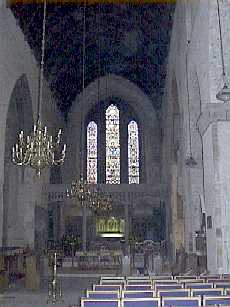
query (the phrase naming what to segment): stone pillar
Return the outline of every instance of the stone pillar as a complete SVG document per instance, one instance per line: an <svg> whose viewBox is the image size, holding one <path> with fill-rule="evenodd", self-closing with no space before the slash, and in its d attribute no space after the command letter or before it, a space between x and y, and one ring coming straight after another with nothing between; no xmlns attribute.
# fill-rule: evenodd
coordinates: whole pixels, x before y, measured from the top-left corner
<svg viewBox="0 0 230 307"><path fill-rule="evenodd" d="M87 248L86 244L87 238L87 214L85 206L82 209L82 222L83 220L82 225L82 250L85 252Z"/></svg>
<svg viewBox="0 0 230 307"><path fill-rule="evenodd" d="M203 134L204 146L204 159L205 181L205 201L207 245L207 269L211 274L222 273L228 273L230 268L229 256L230 254L230 226L229 222L230 218L230 149L229 141L230 137L230 121L218 121L210 124Z"/></svg>
<svg viewBox="0 0 230 307"><path fill-rule="evenodd" d="M60 203L60 238L62 238L64 236L65 232L65 215L64 204L62 203Z"/></svg>
<svg viewBox="0 0 230 307"><path fill-rule="evenodd" d="M217 151L219 163L218 172L216 177L217 181L216 185L219 190L219 207L218 214L220 214L221 223L216 229L217 256L218 258L222 258L220 262L218 263L220 268L219 271L221 273L229 273L230 269L230 142L229 144L230 136L230 121L225 122L219 122L218 125L218 151Z"/></svg>
<svg viewBox="0 0 230 307"><path fill-rule="evenodd" d="M4 245L3 244L4 228L4 203L3 199L4 187L4 163L5 143L5 121L8 108L8 106L7 104L0 104L0 115L1 113L0 122L0 140L1 138L0 147L0 179L1 177L0 186L0 246ZM2 99L1 102L2 103Z"/></svg>
<svg viewBox="0 0 230 307"><path fill-rule="evenodd" d="M129 244L129 203L126 203L125 206L125 244L127 248Z"/></svg>
<svg viewBox="0 0 230 307"><path fill-rule="evenodd" d="M20 233L18 238L21 242L20 246L21 245L25 246L29 246L30 248L34 248L35 234L35 208L41 195L40 193L37 193L39 189L37 191L35 185L21 185L18 195L18 208L20 208L20 210L18 210L18 218L17 222L20 226L18 228L20 227Z"/></svg>
<svg viewBox="0 0 230 307"><path fill-rule="evenodd" d="M4 212L3 195L3 185L4 187L3 183L0 183L0 246L2 246L4 242L4 215L3 217Z"/></svg>

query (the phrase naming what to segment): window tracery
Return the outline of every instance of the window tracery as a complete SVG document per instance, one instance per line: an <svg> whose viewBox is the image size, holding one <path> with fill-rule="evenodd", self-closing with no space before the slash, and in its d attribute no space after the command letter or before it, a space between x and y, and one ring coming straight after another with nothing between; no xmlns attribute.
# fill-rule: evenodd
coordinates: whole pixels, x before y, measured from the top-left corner
<svg viewBox="0 0 230 307"><path fill-rule="evenodd" d="M93 121L92 121L88 124L87 129L87 182L92 184L96 184L97 182L97 124Z"/></svg>
<svg viewBox="0 0 230 307"><path fill-rule="evenodd" d="M123 120L120 117L120 111L115 104L111 104L102 112L105 121L98 124L95 119L99 114L90 115L91 121L88 123L86 133L87 140L86 155L87 177L88 183L95 184L99 183L114 184L119 184L122 182L132 184L140 184L139 145L139 130L137 122L135 120L131 120L127 126L127 119L130 118L130 114L124 115ZM126 151L126 156L121 157L122 152L122 148L124 148L124 154Z"/></svg>
<svg viewBox="0 0 230 307"><path fill-rule="evenodd" d="M139 184L139 142L138 131L138 127L137 123L133 120L128 124L128 172L129 184Z"/></svg>
<svg viewBox="0 0 230 307"><path fill-rule="evenodd" d="M119 184L120 182L120 147L119 124L119 111L117 107L112 104L107 108L106 113L106 183L109 184Z"/></svg>

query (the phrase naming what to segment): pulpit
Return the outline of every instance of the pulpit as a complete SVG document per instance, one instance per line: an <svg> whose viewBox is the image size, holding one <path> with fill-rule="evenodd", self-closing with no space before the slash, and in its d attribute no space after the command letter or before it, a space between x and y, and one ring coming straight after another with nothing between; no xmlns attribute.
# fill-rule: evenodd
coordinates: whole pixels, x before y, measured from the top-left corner
<svg viewBox="0 0 230 307"><path fill-rule="evenodd" d="M40 285L40 276L38 271L37 270L37 261L36 256L32 255L27 255L26 258L26 268L25 285L26 289L34 290L39 289Z"/></svg>
<svg viewBox="0 0 230 307"><path fill-rule="evenodd" d="M4 257L3 255L0 255L0 289L4 289L8 288L8 276L7 272L5 268Z"/></svg>

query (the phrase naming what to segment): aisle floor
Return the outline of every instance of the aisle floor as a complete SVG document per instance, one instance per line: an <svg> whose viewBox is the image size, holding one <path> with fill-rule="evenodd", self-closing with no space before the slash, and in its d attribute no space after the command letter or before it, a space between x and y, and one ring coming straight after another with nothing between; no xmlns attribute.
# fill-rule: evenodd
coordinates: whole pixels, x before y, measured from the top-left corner
<svg viewBox="0 0 230 307"><path fill-rule="evenodd" d="M26 290L22 288L14 287L6 290L2 293L0 293L0 307L34 307L55 306L51 303L47 304L47 286L45 285L43 289L34 291L30 290ZM62 278L63 298L63 302L58 302L56 305L60 307L69 307L73 305L75 306L79 306L80 297L84 296L86 288L91 288L92 284L97 282L98 278L83 278L78 277L76 278L70 277L68 278Z"/></svg>

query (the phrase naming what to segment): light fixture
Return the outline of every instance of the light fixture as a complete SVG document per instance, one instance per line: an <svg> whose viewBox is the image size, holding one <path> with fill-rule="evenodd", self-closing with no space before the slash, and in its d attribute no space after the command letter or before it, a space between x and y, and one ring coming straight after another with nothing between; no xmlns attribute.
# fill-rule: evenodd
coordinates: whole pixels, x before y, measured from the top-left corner
<svg viewBox="0 0 230 307"><path fill-rule="evenodd" d="M83 109L83 104L85 100L85 69L86 47L86 1L84 1L83 27L83 42L82 40L83 45L82 50L83 50L82 55L82 100L80 103L80 180L77 179L73 182L72 182L70 190L66 189L66 194L68 198L77 198L82 208L87 208L92 210L93 205L98 206L97 194L96 191L91 188L92 185L85 180L83 176L84 172L83 152L83 140L82 136L83 132L83 115L82 117Z"/></svg>
<svg viewBox="0 0 230 307"><path fill-rule="evenodd" d="M109 215L112 210L112 202L110 196L106 198L103 193L95 189L94 185L89 183L83 177L84 171L83 152L82 154L84 144L83 143L82 134L83 136L83 104L85 100L85 68L86 46L86 0L84 3L83 32L83 42L82 65L82 101L80 107L80 169L81 171L80 176L80 180L75 180L71 185L70 191L67 188L66 194L68 198L77 198L82 208L87 208L96 216L104 217ZM99 48L98 52L99 56L98 69L98 103L100 100L100 35L99 37ZM98 27L98 35L100 32L100 6L99 4Z"/></svg>
<svg viewBox="0 0 230 307"><path fill-rule="evenodd" d="M120 218L110 217L108 218L98 218L96 221L96 232L100 237L107 238L120 238L125 236L125 220Z"/></svg>
<svg viewBox="0 0 230 307"><path fill-rule="evenodd" d="M71 184L71 187L69 191L67 188L66 194L68 198L76 198L79 200L81 207L84 207L87 201L88 204L91 199L92 192L91 192L89 188L89 184L86 183L81 175L79 182L78 180L77 180Z"/></svg>
<svg viewBox="0 0 230 307"><path fill-rule="evenodd" d="M82 50L83 50L82 55L82 100L80 103L80 180L76 179L72 184L70 190L67 189L66 193L67 197L72 198L78 198L79 201L82 207L86 206L91 200L91 192L89 188L89 184L84 180L83 175L84 174L83 169L83 152L82 154L83 146L83 141L82 137L83 129L83 120L82 116L83 110L83 105L85 98L84 89L85 91L85 65L86 43L86 0L84 2L83 24L83 34L82 45L83 43Z"/></svg>
<svg viewBox="0 0 230 307"><path fill-rule="evenodd" d="M61 129L60 129L56 138L48 135L47 127L45 125L43 129L41 118L41 108L43 89L44 60L45 48L46 17L46 0L44 0L43 19L42 42L42 48L40 67L39 83L38 88L38 104L37 119L36 123L33 128L33 132L25 138L23 130L19 134L17 143L13 146L12 151L12 162L18 166L29 166L35 170L38 177L40 177L42 170L47 167L52 165L59 166L63 164L65 157L66 147L65 143L61 149L60 142L61 144Z"/></svg>
<svg viewBox="0 0 230 307"><path fill-rule="evenodd" d="M230 89L227 84L226 74L225 71L225 67L223 51L223 47L222 32L220 17L220 11L219 4L219 0L217 0L218 17L219 27L220 42L221 54L222 72L223 80L224 84L220 91L216 94L216 98L221 101L226 102L230 101Z"/></svg>
<svg viewBox="0 0 230 307"><path fill-rule="evenodd" d="M111 214L112 210L112 203L111 196L106 197L101 193L98 190L97 193L92 194L91 201L89 204L89 207L96 217L107 217Z"/></svg>
<svg viewBox="0 0 230 307"><path fill-rule="evenodd" d="M190 105L190 99L189 90L188 73L188 48L190 41L188 41L186 56L186 78L187 96L188 113L189 131L189 155L186 159L185 161L185 165L192 168L196 166L197 164L197 162L195 160L192 155L192 148L191 131L191 122Z"/></svg>

